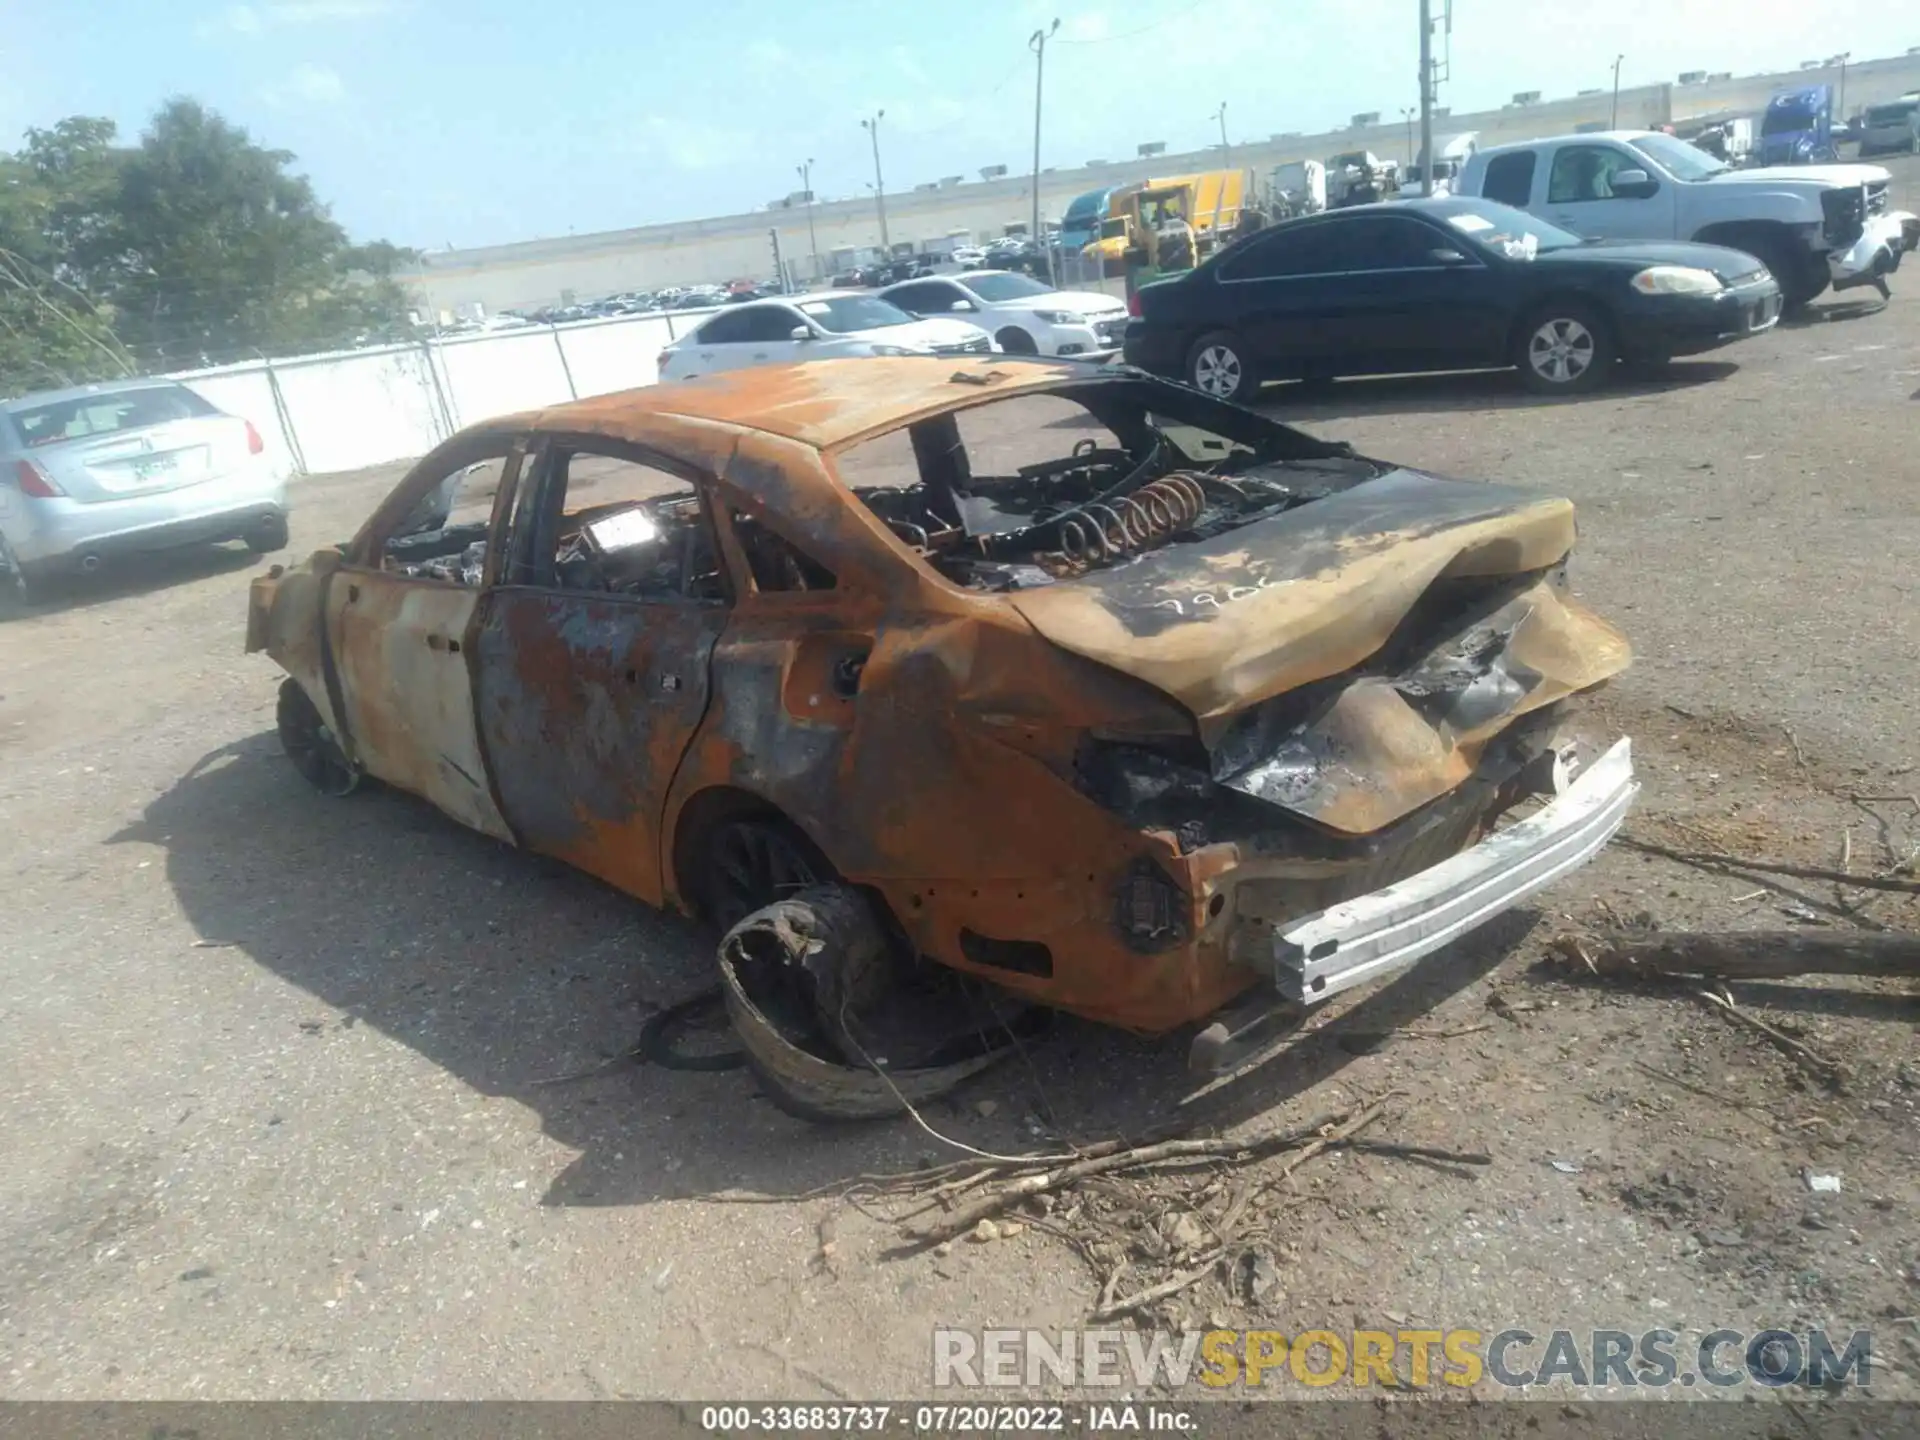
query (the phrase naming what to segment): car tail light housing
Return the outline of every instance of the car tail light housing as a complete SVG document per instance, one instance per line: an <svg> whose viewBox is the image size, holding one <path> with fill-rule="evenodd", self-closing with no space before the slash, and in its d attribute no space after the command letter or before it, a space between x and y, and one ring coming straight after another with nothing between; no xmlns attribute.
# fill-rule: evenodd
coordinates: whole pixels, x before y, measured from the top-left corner
<svg viewBox="0 0 1920 1440"><path fill-rule="evenodd" d="M656 373L663 371L672 353L670 349L664 349L656 356Z"/></svg>
<svg viewBox="0 0 1920 1440"><path fill-rule="evenodd" d="M17 487L23 495L34 498L50 499L64 497L64 492L33 460L21 459L16 463L15 472Z"/></svg>
<svg viewBox="0 0 1920 1440"><path fill-rule="evenodd" d="M1131 868L1122 879L1115 896L1115 923L1125 943L1138 952L1151 953L1167 949L1185 937L1184 911L1186 907L1185 897L1166 875L1150 862L1142 859Z"/></svg>
<svg viewBox="0 0 1920 1440"><path fill-rule="evenodd" d="M1128 293L1126 300L1127 313L1133 317L1139 317L1143 314L1138 290Z"/></svg>
<svg viewBox="0 0 1920 1440"><path fill-rule="evenodd" d="M248 454L257 455L262 454L265 448L263 438L251 421L243 421L247 439Z"/></svg>

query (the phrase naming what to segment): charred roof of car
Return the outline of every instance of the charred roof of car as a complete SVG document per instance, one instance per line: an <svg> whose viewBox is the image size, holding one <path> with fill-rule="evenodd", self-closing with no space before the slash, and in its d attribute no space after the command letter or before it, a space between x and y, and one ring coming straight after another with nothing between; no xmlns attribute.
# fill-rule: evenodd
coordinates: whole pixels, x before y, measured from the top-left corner
<svg viewBox="0 0 1920 1440"><path fill-rule="evenodd" d="M655 436L660 419L690 421L737 431L761 431L824 450L839 448L942 412L1020 394L1065 393L1120 383L1164 385L1128 367L1091 367L1083 362L996 355L959 361L952 357L859 358L758 367L680 382L654 385L584 399L538 411L492 418L473 429L519 431L530 429L601 435L642 445Z"/></svg>

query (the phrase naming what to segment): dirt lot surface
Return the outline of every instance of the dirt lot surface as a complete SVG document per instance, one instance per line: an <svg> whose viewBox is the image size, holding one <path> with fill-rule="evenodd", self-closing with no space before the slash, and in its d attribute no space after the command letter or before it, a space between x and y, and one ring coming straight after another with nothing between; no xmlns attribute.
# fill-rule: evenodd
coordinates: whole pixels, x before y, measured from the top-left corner
<svg viewBox="0 0 1920 1440"><path fill-rule="evenodd" d="M0 1155L0 1392L10 1397L867 1397L928 1392L932 1326L1076 1326L1101 1288L1100 1268L1039 1224L1001 1240L894 1257L895 1230L837 1199L721 1204L954 1158L908 1122L820 1132L775 1112L743 1077L621 1066L566 1080L628 1050L648 1013L708 983L710 955L693 930L376 788L339 802L311 794L276 750L271 666L240 654L245 580L261 563L239 552L177 557L0 627ZM1257 1209L1256 1242L1277 1276L1257 1301L1208 1279L1155 1315L1183 1325L1566 1327L1873 1330L1877 1393L1913 1393L1920 1368L1920 995L1908 981L1736 985L1739 1002L1846 1067L1836 1088L1696 998L1571 983L1540 964L1556 935L1638 915L1665 929L1843 926L1863 892L1703 872L1618 846L1527 913L1334 1010L1220 1103L1225 1118L1270 1131L1399 1090L1373 1137L1490 1155L1468 1170L1351 1152L1308 1160ZM1629 832L1648 841L1805 863L1885 872L1920 846L1920 809L1919 790L1920 273L1903 273L1884 312L1823 302L1822 317L1577 403L1535 403L1507 375L1359 383L1270 401L1281 416L1405 463L1571 495L1583 516L1575 588L1635 639L1637 665L1592 713L1596 733L1631 733L1646 791ZM1090 1140L1163 1121L1185 1089L1185 1036L1154 1044L1072 1023L927 1115L946 1133L993 1152ZM398 469L299 482L295 553L349 534ZM1168 1229L1166 1180L1100 1192L1116 1248ZM1862 907L1868 922L1908 930L1920 912L1896 893ZM1898 160L1903 204L1920 203L1920 166ZM1811 1194L1807 1174L1839 1174L1839 1194ZM1241 1178L1224 1170L1201 1219Z"/></svg>

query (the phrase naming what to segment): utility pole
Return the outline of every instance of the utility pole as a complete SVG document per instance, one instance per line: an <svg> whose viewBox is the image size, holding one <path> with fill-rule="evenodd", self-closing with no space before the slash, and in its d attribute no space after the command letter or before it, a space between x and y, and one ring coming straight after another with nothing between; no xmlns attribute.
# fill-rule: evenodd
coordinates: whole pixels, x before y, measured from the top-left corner
<svg viewBox="0 0 1920 1440"><path fill-rule="evenodd" d="M1231 169L1230 151L1225 120L1227 106L1227 102L1223 100L1214 116L1208 118L1218 122L1220 129L1223 156L1222 161L1222 169Z"/></svg>
<svg viewBox="0 0 1920 1440"><path fill-rule="evenodd" d="M802 165L795 167L803 183L809 235L811 272L809 282L817 282L821 277L818 255L814 215L814 199L810 175L813 158L809 157Z"/></svg>
<svg viewBox="0 0 1920 1440"><path fill-rule="evenodd" d="M1422 152L1430 157L1422 176L1421 193L1423 197L1431 197L1433 193L1432 136L1432 107L1434 98L1431 0L1419 0L1420 131Z"/></svg>
<svg viewBox="0 0 1920 1440"><path fill-rule="evenodd" d="M1843 52L1836 57L1840 70L1838 97L1835 110L1836 117L1844 122L1845 118L1845 92L1847 64L1850 59L1850 52Z"/></svg>
<svg viewBox="0 0 1920 1440"><path fill-rule="evenodd" d="M1613 78L1612 101L1609 129L1618 130L1618 103L1620 68L1624 58L1624 54L1618 54L1613 66Z"/></svg>
<svg viewBox="0 0 1920 1440"><path fill-rule="evenodd" d="M878 219L881 235L881 248L887 258L891 260L891 251L888 233L884 200L884 191L878 142L879 123L884 116L884 109L880 109L872 119L863 119L859 124L869 132L875 167L875 188Z"/></svg>
<svg viewBox="0 0 1920 1440"><path fill-rule="evenodd" d="M1414 141L1414 119L1419 112L1411 107L1402 107L1400 112L1406 123L1407 166L1410 171L1415 162Z"/></svg>
<svg viewBox="0 0 1920 1440"><path fill-rule="evenodd" d="M1044 250L1047 260L1049 283L1057 284L1052 245L1048 243L1041 227L1040 190L1040 158L1045 43L1057 32L1060 22L1056 17L1045 30L1037 29L1030 37L1029 46L1036 56L1036 86L1033 157L1031 184L1031 242Z"/></svg>

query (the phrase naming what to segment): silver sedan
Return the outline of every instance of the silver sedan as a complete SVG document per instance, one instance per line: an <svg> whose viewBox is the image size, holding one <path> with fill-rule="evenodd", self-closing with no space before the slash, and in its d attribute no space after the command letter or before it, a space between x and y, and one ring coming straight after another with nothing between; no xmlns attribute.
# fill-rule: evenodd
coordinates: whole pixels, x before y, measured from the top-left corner
<svg viewBox="0 0 1920 1440"><path fill-rule="evenodd" d="M0 403L0 598L24 599L41 580L61 572L90 574L129 554L237 539L259 554L283 548L288 542L286 481L251 422L223 413L189 388L172 381L126 381L34 394Z"/></svg>

